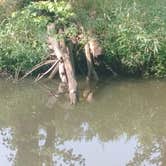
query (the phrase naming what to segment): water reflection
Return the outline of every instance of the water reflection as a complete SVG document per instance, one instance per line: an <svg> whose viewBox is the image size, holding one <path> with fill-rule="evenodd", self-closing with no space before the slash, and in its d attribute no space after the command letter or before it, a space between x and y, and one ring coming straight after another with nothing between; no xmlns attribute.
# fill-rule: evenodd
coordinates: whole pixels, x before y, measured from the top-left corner
<svg viewBox="0 0 166 166"><path fill-rule="evenodd" d="M42 86L29 82L17 84L12 84L0 80L0 165L7 166L15 165L18 166L57 166L61 165L98 166L104 165L122 166L126 165L131 166L142 166L140 165L155 166L166 165L166 104L165 100L166 96L166 86L165 81L145 81L133 80L119 81L111 80L109 83L99 84L95 93L93 102L89 104L82 99L80 104L75 107L68 105L67 97L61 96L57 98L46 91ZM59 85L54 82L46 84L53 92Z"/></svg>
<svg viewBox="0 0 166 166"><path fill-rule="evenodd" d="M1 165L7 166L8 165L13 165L16 154L16 149L14 149L14 147L12 145L12 132L11 128L1 128L0 131L0 157L1 155L0 160Z"/></svg>
<svg viewBox="0 0 166 166"><path fill-rule="evenodd" d="M72 147L74 150L74 152L81 153L85 158L86 165L93 166L93 165L98 166L105 165L110 166L108 165L120 166L124 165L129 162L129 160L133 158L134 156L134 149L136 146L137 142L135 138L134 137L128 140L127 140L126 136L123 136L118 139L114 141L102 142L99 138L95 137L93 137L93 139L89 141L88 141L85 139L81 139L81 141L66 141L61 147L67 148Z"/></svg>

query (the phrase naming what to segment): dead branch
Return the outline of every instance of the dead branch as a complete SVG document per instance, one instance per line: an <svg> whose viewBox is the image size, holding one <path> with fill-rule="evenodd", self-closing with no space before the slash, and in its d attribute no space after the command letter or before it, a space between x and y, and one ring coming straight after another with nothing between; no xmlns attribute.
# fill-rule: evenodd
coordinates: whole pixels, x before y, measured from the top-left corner
<svg viewBox="0 0 166 166"><path fill-rule="evenodd" d="M47 74L58 64L59 60L55 60L57 61L45 72L37 79L34 81L36 82L43 78L46 74Z"/></svg>
<svg viewBox="0 0 166 166"><path fill-rule="evenodd" d="M25 78L34 71L43 66L46 65L50 64L55 62L55 60L49 60L42 62L33 67L30 71L25 74L20 80L23 80Z"/></svg>
<svg viewBox="0 0 166 166"><path fill-rule="evenodd" d="M48 79L53 79L58 71L59 67L59 65L57 64L52 71L49 76Z"/></svg>

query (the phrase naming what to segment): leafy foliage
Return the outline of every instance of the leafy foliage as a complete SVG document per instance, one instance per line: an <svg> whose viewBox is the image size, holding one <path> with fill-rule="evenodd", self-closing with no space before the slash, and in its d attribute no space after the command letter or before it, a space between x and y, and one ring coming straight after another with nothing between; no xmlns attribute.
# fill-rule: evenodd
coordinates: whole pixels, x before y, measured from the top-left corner
<svg viewBox="0 0 166 166"><path fill-rule="evenodd" d="M80 11L76 10L84 25L89 29L95 33L100 40L105 50L106 57L105 60L112 65L113 69L119 73L124 74L153 75L159 77L166 76L166 65L165 61L166 57L165 45L166 41L166 12L165 7L166 3L162 0L157 1L135 0L117 0L119 1L111 0L98 1L90 0L85 1L87 2L82 3L79 1L75 8L83 9Z"/></svg>
<svg viewBox="0 0 166 166"><path fill-rule="evenodd" d="M42 1L40 2L35 2L31 3L26 7L16 12L13 12L11 16L0 25L0 69L6 69L10 72L14 74L14 73L23 72L30 68L37 63L47 56L46 41L46 24L54 19L58 27L62 26L68 26L67 33L70 36L73 31L74 27L68 25L72 17L74 17L74 13L71 12L70 4L63 2L57 3L46 1Z"/></svg>

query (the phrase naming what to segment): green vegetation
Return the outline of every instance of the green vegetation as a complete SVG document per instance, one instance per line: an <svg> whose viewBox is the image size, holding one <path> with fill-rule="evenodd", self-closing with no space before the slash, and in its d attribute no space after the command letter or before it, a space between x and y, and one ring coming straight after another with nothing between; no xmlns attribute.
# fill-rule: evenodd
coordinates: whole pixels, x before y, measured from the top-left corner
<svg viewBox="0 0 166 166"><path fill-rule="evenodd" d="M55 21L57 26L65 28L65 37L72 36L76 36L78 30L76 25L82 25L86 32L92 32L100 41L105 51L104 61L111 66L113 70L119 74L130 75L164 77L166 76L166 8L165 10L166 2L163 0L154 1L156 0L115 0L106 0L102 1L96 0L91 0L83 1L79 0L70 2L60 1L55 2L45 1L34 2L26 1L19 1L13 5L13 9L8 10L11 6L9 0L0 6L0 8L7 12L0 12L0 19L2 23L0 25L0 70L6 70L13 74L23 73L42 60L47 57L46 36L46 26L48 22Z"/></svg>
<svg viewBox="0 0 166 166"><path fill-rule="evenodd" d="M79 13L86 23L88 28L94 27L95 32L100 39L105 50L106 57L106 61L109 62L114 70L120 73L127 74L149 75L153 75L157 77L166 76L166 12L165 8L166 4L163 0L156 1L152 0L147 1L145 0L137 0L109 1L110 0L101 1L89 0L81 9L82 9ZM90 17L84 17L87 10L93 14L95 10L97 12ZM80 9L80 6L79 7L76 9Z"/></svg>
<svg viewBox="0 0 166 166"><path fill-rule="evenodd" d="M48 52L47 54L46 35L46 26L48 22L55 21L57 26L67 26L66 31L66 36L74 35L76 29L71 19L74 19L74 14L71 10L70 5L64 2L57 3L44 1L42 2L34 2L25 7L24 8L12 13L10 17L5 19L2 22L0 26L1 31L0 32L0 68L4 70L5 68L9 72L16 75L20 74L20 72L24 72L42 60L42 59L47 58Z"/></svg>
<svg viewBox="0 0 166 166"><path fill-rule="evenodd" d="M17 12L13 12L12 15L1 23L0 40L0 66L2 69L6 69L9 73L15 74L21 71L23 72L31 67L43 58L43 55L45 55L45 44L43 36L44 30L46 24L45 20L41 17L37 19L31 12L28 7L24 9Z"/></svg>

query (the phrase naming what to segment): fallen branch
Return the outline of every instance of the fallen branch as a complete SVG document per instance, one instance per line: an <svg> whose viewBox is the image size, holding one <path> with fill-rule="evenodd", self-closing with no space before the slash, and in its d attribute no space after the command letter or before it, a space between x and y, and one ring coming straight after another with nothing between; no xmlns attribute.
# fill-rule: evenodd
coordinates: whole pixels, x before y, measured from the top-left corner
<svg viewBox="0 0 166 166"><path fill-rule="evenodd" d="M53 79L58 71L59 67L58 63L56 67L54 67L54 68L50 74L48 78L49 79Z"/></svg>
<svg viewBox="0 0 166 166"><path fill-rule="evenodd" d="M46 65L50 64L55 62L55 60L46 60L48 61L42 62L40 63L35 66L20 79L21 80L23 80L25 78L34 71L43 66Z"/></svg>
<svg viewBox="0 0 166 166"><path fill-rule="evenodd" d="M57 60L50 68L39 77L37 77L39 78L35 80L35 82L39 81L41 79L47 74L58 64L59 60Z"/></svg>

